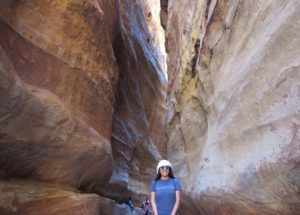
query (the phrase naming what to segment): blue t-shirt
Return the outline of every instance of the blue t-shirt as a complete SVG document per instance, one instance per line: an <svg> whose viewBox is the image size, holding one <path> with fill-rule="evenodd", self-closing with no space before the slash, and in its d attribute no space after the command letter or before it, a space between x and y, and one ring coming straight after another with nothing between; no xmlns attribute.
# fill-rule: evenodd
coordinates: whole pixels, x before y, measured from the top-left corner
<svg viewBox="0 0 300 215"><path fill-rule="evenodd" d="M179 191L181 188L180 182L176 179L170 178L167 180L162 180L160 179L156 181L152 181L150 189L150 192L155 192L155 200L158 212L158 215L170 215L174 206L176 199L176 191Z"/></svg>

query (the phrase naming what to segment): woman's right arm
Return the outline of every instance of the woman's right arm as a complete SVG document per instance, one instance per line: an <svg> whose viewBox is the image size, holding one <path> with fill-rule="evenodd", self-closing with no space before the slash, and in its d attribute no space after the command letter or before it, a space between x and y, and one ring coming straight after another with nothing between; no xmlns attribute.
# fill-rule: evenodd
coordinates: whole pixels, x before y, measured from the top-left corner
<svg viewBox="0 0 300 215"><path fill-rule="evenodd" d="M150 195L151 206L153 211L154 215L158 215L157 208L155 201L155 192L151 192Z"/></svg>

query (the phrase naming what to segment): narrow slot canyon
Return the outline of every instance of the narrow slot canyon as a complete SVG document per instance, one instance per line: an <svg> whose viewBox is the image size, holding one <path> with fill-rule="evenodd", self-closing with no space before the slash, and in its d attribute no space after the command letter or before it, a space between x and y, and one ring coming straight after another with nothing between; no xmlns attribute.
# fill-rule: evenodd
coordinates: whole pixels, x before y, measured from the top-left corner
<svg viewBox="0 0 300 215"><path fill-rule="evenodd" d="M155 179L157 163L163 158L171 161L174 175L181 183L180 215L299 215L300 209L300 0L276 1L264 0L113 0L0 0L0 215L142 215L141 203L149 196L150 183ZM132 212L126 202L130 197L135 208Z"/></svg>

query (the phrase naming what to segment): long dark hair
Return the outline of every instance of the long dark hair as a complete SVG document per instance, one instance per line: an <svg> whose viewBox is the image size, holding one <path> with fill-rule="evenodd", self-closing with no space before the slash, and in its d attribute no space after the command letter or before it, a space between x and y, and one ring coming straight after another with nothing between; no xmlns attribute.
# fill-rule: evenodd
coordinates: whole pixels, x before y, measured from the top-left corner
<svg viewBox="0 0 300 215"><path fill-rule="evenodd" d="M168 177L175 179L175 178L173 174L171 166L168 174ZM159 170L155 179L155 181L159 180L161 177L160 171Z"/></svg>

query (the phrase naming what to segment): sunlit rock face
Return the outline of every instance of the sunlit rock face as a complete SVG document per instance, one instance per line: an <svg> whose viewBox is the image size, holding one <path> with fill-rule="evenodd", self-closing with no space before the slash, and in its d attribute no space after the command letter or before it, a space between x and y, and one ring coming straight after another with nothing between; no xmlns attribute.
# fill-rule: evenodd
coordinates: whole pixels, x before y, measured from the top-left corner
<svg viewBox="0 0 300 215"><path fill-rule="evenodd" d="M296 0L282 1L241 1L237 0L221 1L169 1L168 8L167 41L169 86L168 91L168 106L169 110L168 121L168 156L175 165L175 175L183 182L183 196L182 214L298 214L300 210L300 135L300 48L300 2Z"/></svg>
<svg viewBox="0 0 300 215"><path fill-rule="evenodd" d="M32 191L33 195L39 195L39 189L34 187L35 182L42 182L50 185L57 184L63 187L72 188L72 192L96 193L107 198L108 204L113 204L112 199L125 200L130 194L136 201L139 196L147 193L150 180L154 177L155 164L166 152L166 146L162 140L165 129L167 84L166 55L164 49L164 33L160 24L159 11L159 1L83 1L79 0L41 1L36 0L16 1L0 1L0 102L0 166L1 186L7 186L7 180L15 178L24 183L26 193ZM111 214L111 211L118 211L118 207L100 207L97 198L84 198L87 205L92 205L86 214L98 214L99 210L105 214ZM3 207L14 201L12 197L4 202L0 201L1 212L10 213L12 209ZM11 194L10 188L1 190L0 198ZM14 205L12 211L25 212L21 204ZM46 206L43 212L41 207L38 214L49 214ZM46 201L51 195L46 194L38 198ZM66 204L58 204L62 211L67 211ZM50 192L58 195L62 188L58 188ZM76 199L74 208L80 207ZM33 181L28 188L26 181ZM69 202L69 198L65 198L62 202ZM17 186L14 181L9 186ZM70 202L70 215L73 210ZM21 195L16 198L28 198Z"/></svg>

